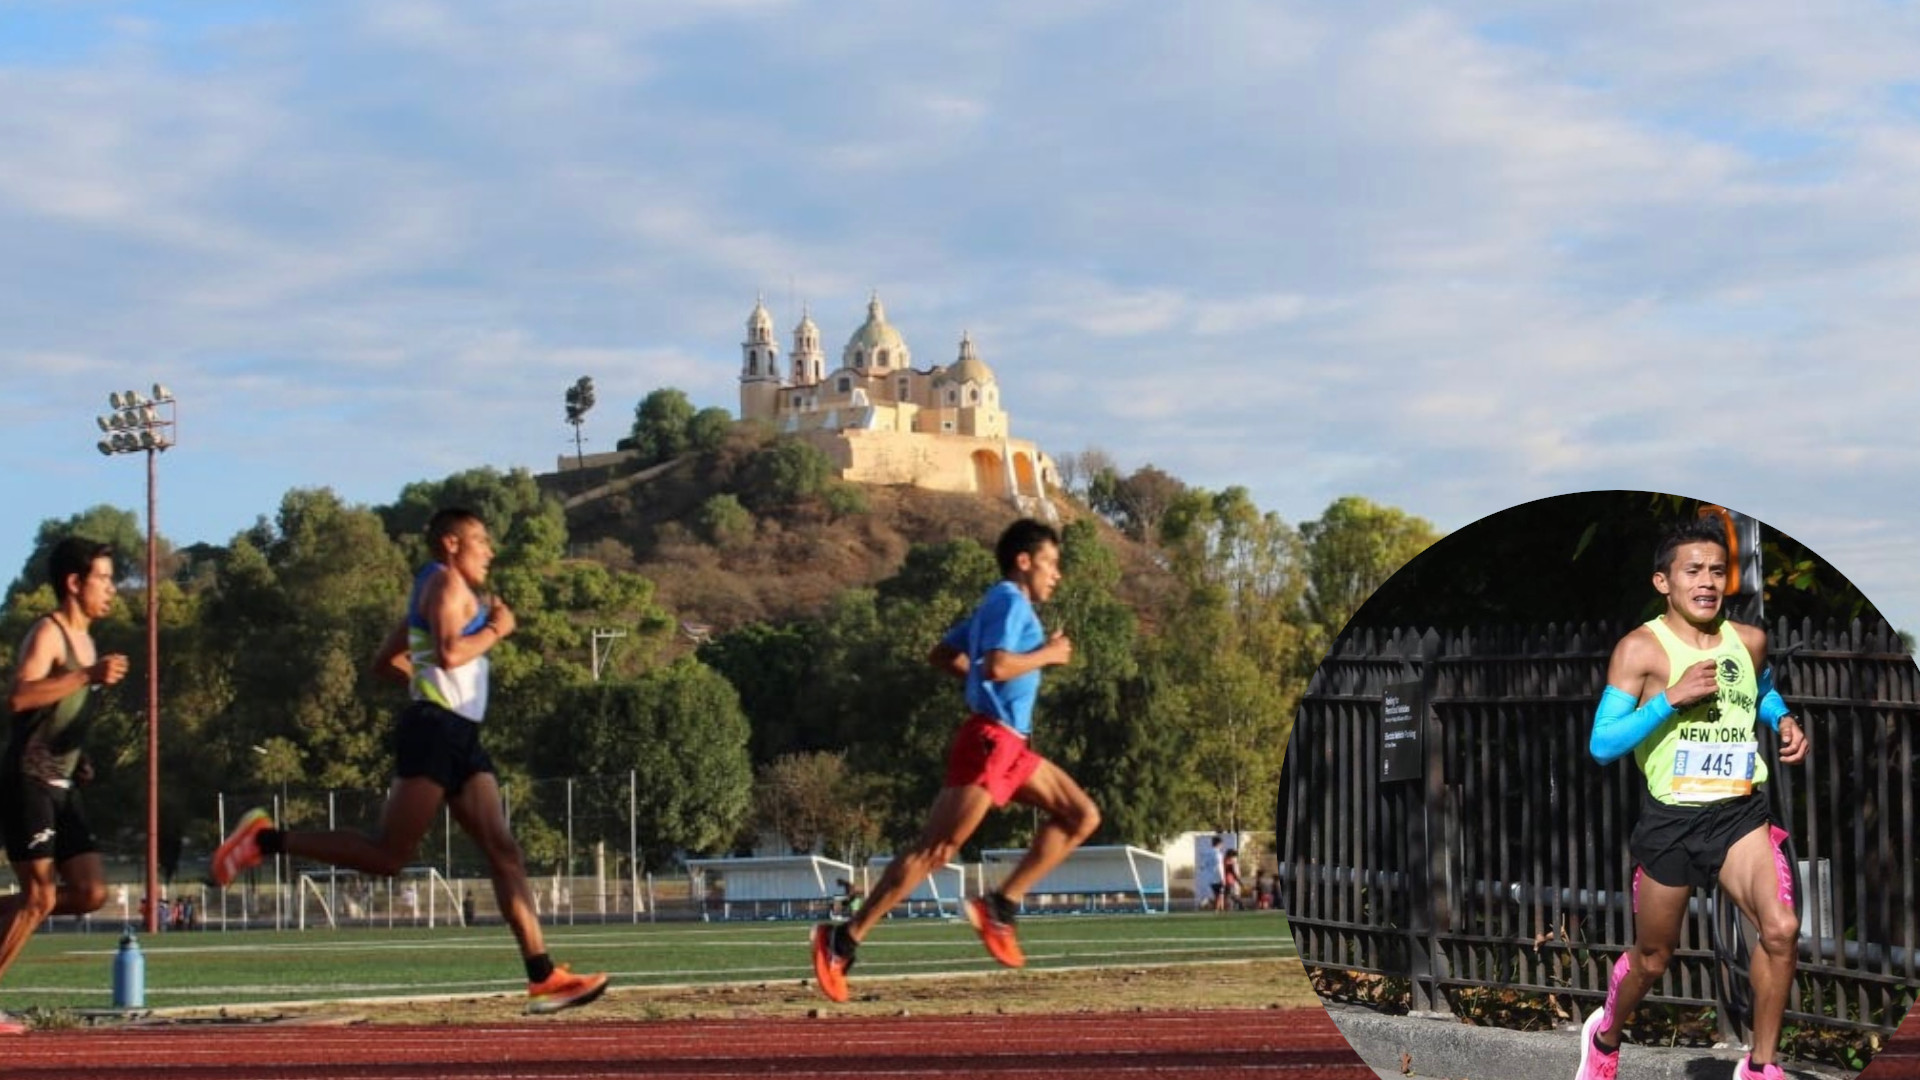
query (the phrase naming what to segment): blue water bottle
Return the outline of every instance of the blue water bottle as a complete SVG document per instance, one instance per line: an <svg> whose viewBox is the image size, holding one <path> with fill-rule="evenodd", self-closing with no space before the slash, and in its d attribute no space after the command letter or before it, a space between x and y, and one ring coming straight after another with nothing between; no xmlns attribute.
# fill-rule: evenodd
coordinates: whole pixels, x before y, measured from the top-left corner
<svg viewBox="0 0 1920 1080"><path fill-rule="evenodd" d="M144 1007L144 957L131 926L127 926L124 930L113 965L112 986L112 1006L121 1009L139 1008Z"/></svg>

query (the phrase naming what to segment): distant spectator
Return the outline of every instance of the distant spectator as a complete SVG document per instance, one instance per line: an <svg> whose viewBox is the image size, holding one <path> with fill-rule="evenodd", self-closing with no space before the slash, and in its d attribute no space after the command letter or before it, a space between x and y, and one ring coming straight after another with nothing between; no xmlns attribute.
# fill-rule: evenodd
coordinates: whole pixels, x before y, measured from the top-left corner
<svg viewBox="0 0 1920 1080"><path fill-rule="evenodd" d="M1216 833L1211 840L1205 863L1206 881L1211 890L1210 906L1216 911L1225 911L1225 855L1223 847L1224 837Z"/></svg>
<svg viewBox="0 0 1920 1080"><path fill-rule="evenodd" d="M1222 874L1223 896L1222 911L1228 901L1235 910L1244 910L1244 904L1241 895L1241 881L1239 873L1238 857L1239 853L1237 849L1228 849L1225 853L1222 865Z"/></svg>
<svg viewBox="0 0 1920 1080"><path fill-rule="evenodd" d="M839 877L835 882L840 891L832 900L832 915L837 918L850 918L859 911L864 902L864 894L852 881Z"/></svg>

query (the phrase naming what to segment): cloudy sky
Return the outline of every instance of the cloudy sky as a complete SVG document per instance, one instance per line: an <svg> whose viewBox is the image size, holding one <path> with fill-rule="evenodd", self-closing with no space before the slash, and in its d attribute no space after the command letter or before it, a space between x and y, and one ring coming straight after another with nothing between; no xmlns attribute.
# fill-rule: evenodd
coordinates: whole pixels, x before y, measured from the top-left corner
<svg viewBox="0 0 1920 1080"><path fill-rule="evenodd" d="M763 291L785 346L805 302L835 359L876 288L922 367L950 361L965 330L998 373L1017 431L1056 453L1094 446L1211 488L1245 484L1261 505L1299 522L1347 492L1400 506L1451 529L1522 500L1593 487L1662 490L1719 500L1796 535L1848 574L1903 627L1920 628L1920 378L1920 8L1905 0L1389 4L989 2L902 5L378 0L297 4L6 0L0 17L0 575L17 573L37 523L102 503L142 505L142 469L91 449L108 390L167 382L180 397L180 446L161 459L161 530L179 542L224 542L296 487L329 486L355 503L389 502L404 483L483 464L546 470L570 445L561 398L581 374L599 387L588 448L611 448L647 391L675 385L701 405L734 407L745 317Z"/></svg>

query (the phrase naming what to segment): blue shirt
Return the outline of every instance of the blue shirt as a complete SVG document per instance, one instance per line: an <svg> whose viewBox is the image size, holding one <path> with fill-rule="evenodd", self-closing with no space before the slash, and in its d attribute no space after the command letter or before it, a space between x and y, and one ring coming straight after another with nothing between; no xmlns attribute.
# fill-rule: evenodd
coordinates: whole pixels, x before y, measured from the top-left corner
<svg viewBox="0 0 1920 1080"><path fill-rule="evenodd" d="M1026 738L1031 731L1033 705L1041 682L1038 669L1009 680L995 682L985 678L984 659L989 652L1029 653L1045 644L1045 632L1027 595L1011 581L1003 580L990 588L972 614L953 628L941 639L944 645L969 657L964 699L974 714L992 717Z"/></svg>

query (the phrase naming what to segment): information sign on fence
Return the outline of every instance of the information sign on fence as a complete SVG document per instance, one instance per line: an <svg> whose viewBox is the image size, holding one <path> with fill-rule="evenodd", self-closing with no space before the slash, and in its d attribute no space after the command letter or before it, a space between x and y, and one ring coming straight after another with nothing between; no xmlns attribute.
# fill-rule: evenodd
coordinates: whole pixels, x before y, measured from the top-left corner
<svg viewBox="0 0 1920 1080"><path fill-rule="evenodd" d="M1380 777L1382 781L1412 780L1421 777L1424 758L1422 732L1426 709L1422 684L1418 681L1388 684L1382 692L1383 707L1381 768Z"/></svg>

